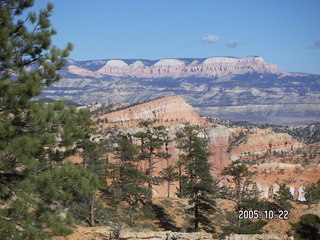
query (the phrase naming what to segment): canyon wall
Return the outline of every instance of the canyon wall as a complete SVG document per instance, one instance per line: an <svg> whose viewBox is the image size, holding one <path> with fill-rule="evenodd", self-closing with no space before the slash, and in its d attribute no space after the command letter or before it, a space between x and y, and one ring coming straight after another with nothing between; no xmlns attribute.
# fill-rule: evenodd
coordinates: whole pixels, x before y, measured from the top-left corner
<svg viewBox="0 0 320 240"><path fill-rule="evenodd" d="M182 128L186 122L204 127L209 141L208 145L211 155L209 159L212 175L224 181L224 176L221 176L221 170L230 164L233 160L250 161L250 167L252 171L256 172L254 179L261 191L261 196L265 198L271 198L279 189L280 184L285 183L289 187L292 194L297 200L303 201L304 197L303 186L308 183L315 182L320 178L320 166L316 167L315 163L309 168L297 163L298 159L295 153L306 145L286 133L277 133L269 129L262 129L255 127L248 129L239 127L233 128L218 124L213 124L196 114L193 109L183 98L177 96L175 97L167 97L151 101L117 111L101 115L97 119L99 120L101 129L106 129L110 127L117 127L124 134L132 135L137 132L144 130L137 124L142 120L149 120L156 119L159 121L154 124L164 125L169 133L169 139L175 139L175 132ZM179 159L175 141L171 141L165 150L172 156L168 159L163 159L159 158L155 159L154 171L154 175L158 176L161 170L170 165L175 165ZM167 197L167 183L163 182L154 186L153 197ZM177 192L178 182L172 184L171 197L175 197ZM145 161L140 163L141 170L147 171L149 164ZM138 139L134 139L136 144L140 144ZM292 159L285 157L289 154ZM273 157L277 155L282 155L279 157Z"/></svg>

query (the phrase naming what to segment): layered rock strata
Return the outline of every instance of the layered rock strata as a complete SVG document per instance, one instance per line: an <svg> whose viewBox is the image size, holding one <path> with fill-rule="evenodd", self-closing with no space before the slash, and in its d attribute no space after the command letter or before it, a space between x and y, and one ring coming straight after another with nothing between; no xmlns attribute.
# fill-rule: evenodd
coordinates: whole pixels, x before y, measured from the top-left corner
<svg viewBox="0 0 320 240"><path fill-rule="evenodd" d="M114 112L103 115L98 117L98 119L107 122L121 122L139 120L161 119L163 121L167 121L188 122L194 125L207 125L206 121L197 114L193 109L183 98L176 96L172 96L155 100L145 103Z"/></svg>
<svg viewBox="0 0 320 240"><path fill-rule="evenodd" d="M238 58L232 57L212 57L204 59L162 59L154 61L138 60L132 62L129 60L110 60L100 61L105 64L95 71L89 69L84 66L80 66L74 65L75 61L69 61L68 71L73 74L82 76L99 78L105 76L112 76L121 77L128 76L138 78L164 78L168 77L171 78L194 77L218 77L230 74L243 74L249 72L272 72L274 73L279 72L276 66L265 62L262 57L253 56L251 57Z"/></svg>

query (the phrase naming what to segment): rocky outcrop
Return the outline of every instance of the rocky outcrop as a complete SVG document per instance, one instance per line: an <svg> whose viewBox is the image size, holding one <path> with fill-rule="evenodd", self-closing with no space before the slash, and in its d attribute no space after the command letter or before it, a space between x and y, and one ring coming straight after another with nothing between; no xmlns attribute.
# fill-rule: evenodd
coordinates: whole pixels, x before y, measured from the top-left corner
<svg viewBox="0 0 320 240"><path fill-rule="evenodd" d="M103 115L98 117L98 119L107 122L123 122L128 121L141 120L160 119L163 121L167 121L188 122L194 125L206 125L206 121L197 114L193 109L183 98L176 96L167 97L151 101L121 110Z"/></svg>
<svg viewBox="0 0 320 240"><path fill-rule="evenodd" d="M316 169L311 173L307 170L303 170L303 169L299 164L296 166L289 166L289 169L290 170L280 171L286 168L285 164L275 163L272 165L282 165L282 167L277 169L273 172L269 173L263 175L258 173L254 176L254 180L257 184L258 188L261 192L261 197L266 198L266 199L271 198L276 194L279 189L281 184L286 184L295 200L300 201L305 201L304 188L308 184L317 182L320 178L320 171ZM272 171L271 167L269 170Z"/></svg>
<svg viewBox="0 0 320 240"><path fill-rule="evenodd" d="M84 66L80 66L74 65L74 61L69 61L68 71L73 74L86 77L91 77L100 78L106 76L126 77L145 78L169 78L196 77L205 77L207 78L218 77L230 74L242 74L250 72L271 72L275 73L279 72L276 66L265 62L262 57L257 57L252 57L237 58L231 57L213 57L205 59L162 59L154 61L138 60L131 61L125 60L107 60L98 63L100 64L104 63L105 64L95 71L89 69Z"/></svg>
<svg viewBox="0 0 320 240"><path fill-rule="evenodd" d="M248 130L249 129L234 128L236 129L231 129L231 137L237 139L230 147L229 145L230 156L231 160L237 160L245 156L254 155L258 156L275 154L279 153L280 154L293 151L303 147L304 145L303 143L296 140L293 137L286 133L276 133L269 129L262 129L256 128Z"/></svg>
<svg viewBox="0 0 320 240"><path fill-rule="evenodd" d="M283 240L283 239L275 235L269 234L262 234L246 235L235 234L228 236L224 239L227 240Z"/></svg>
<svg viewBox="0 0 320 240"><path fill-rule="evenodd" d="M161 231L157 232L148 230L142 231L136 231L129 229L122 229L120 232L120 239L133 240L201 240L212 239L212 234L200 232L196 233L176 232L165 231ZM113 229L109 227L95 227L91 228L85 227L77 227L75 233L68 236L62 237L54 237L54 240L77 240L94 239L99 240L112 239L116 239L113 233Z"/></svg>
<svg viewBox="0 0 320 240"><path fill-rule="evenodd" d="M212 164L212 172L214 176L220 175L222 169L228 166L231 162L227 150L230 136L230 132L228 128L224 126L220 125L216 125L216 126L209 128L208 132L209 140L209 151L213 155L209 156L210 163Z"/></svg>
<svg viewBox="0 0 320 240"><path fill-rule="evenodd" d="M193 233L173 232L123 232L125 233L121 234L121 238L131 240L182 240L199 240L212 239L212 238L211 234L205 233Z"/></svg>

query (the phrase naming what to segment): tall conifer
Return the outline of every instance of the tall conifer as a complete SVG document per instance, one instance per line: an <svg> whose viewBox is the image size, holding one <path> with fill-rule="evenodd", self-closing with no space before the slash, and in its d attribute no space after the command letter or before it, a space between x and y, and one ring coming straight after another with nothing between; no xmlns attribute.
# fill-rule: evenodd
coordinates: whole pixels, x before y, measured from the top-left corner
<svg viewBox="0 0 320 240"><path fill-rule="evenodd" d="M140 159L148 161L148 169L147 171L149 179L148 187L151 194L149 201L151 204L152 200L152 192L156 177L154 175L154 167L157 158L168 158L169 154L162 148L169 142L168 136L168 132L163 125L155 125L156 120L149 120L145 121L139 122L139 126L143 128L143 130L136 133L134 137L139 138L141 143L140 148Z"/></svg>
<svg viewBox="0 0 320 240"><path fill-rule="evenodd" d="M194 127L188 125L176 134L179 138L179 147L181 148L182 152L180 156L185 172L186 180L183 190L183 195L190 198L189 203L191 206L187 211L192 214L193 231L197 232L201 228L207 231L211 231L214 229L210 229L210 222L209 215L215 212L215 207L216 203L214 199L216 193L214 184L215 182L210 173L210 169L211 167L208 161L209 153L207 144L204 138L200 136L200 131Z"/></svg>
<svg viewBox="0 0 320 240"><path fill-rule="evenodd" d="M151 195L151 191L147 188L147 184L149 180L148 176L140 170L138 168L138 162L141 160L137 157L139 152L136 146L132 144L130 140L125 137L120 137L117 142L117 146L115 149L115 157L118 162L116 163L112 173L113 179L111 189L111 196L115 202L120 201L124 201L128 203L130 207L129 214L130 224L133 224L138 211L142 204L144 204L149 199Z"/></svg>
<svg viewBox="0 0 320 240"><path fill-rule="evenodd" d="M78 144L84 140L89 138L92 124L88 112L69 108L61 101L50 104L33 100L41 94L42 89L59 80L58 72L64 65L64 59L72 48L71 44L62 50L52 45L51 38L57 33L52 27L49 19L53 8L52 4L48 4L46 8L37 13L33 12L26 13L27 9L33 6L33 0L2 0L0 4L0 206L0 233L1 239L45 239L53 235L65 234L71 232L72 217L68 210L71 205L92 191L98 184L96 175L81 166L64 164L65 160L70 156L76 153Z"/></svg>

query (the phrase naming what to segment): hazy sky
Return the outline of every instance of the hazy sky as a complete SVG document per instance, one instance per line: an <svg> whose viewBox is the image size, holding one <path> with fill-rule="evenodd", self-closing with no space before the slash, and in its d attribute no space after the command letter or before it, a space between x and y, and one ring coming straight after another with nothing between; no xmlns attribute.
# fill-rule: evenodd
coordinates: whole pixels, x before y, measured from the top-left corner
<svg viewBox="0 0 320 240"><path fill-rule="evenodd" d="M107 59L114 58L118 59L141 58L149 59L170 58L203 58L213 56L232 56L236 57L253 56L262 56L267 62L278 65L279 69L286 71L299 72L320 73L320 0L89 0L51 0L55 7L52 19L53 26L58 30L58 34L54 39L54 43L62 48L67 42L72 42L75 48L70 57L76 60ZM44 0L36 0L36 8L44 8L48 1Z"/></svg>

